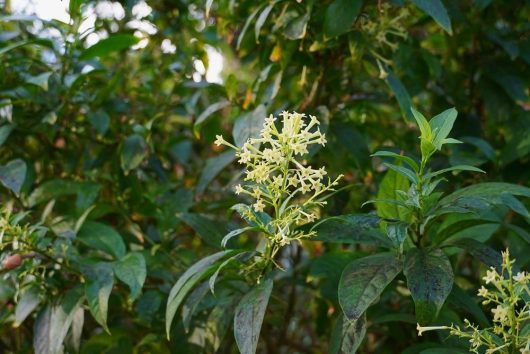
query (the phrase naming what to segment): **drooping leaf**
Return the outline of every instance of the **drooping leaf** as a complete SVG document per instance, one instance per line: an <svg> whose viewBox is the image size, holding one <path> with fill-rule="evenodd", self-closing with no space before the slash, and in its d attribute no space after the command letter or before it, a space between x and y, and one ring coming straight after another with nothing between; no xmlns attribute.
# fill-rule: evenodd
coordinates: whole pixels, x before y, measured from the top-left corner
<svg viewBox="0 0 530 354"><path fill-rule="evenodd" d="M92 221L86 221L79 231L77 238L83 243L91 247L105 252L110 255L114 256L116 259L120 259L124 256L126 251L124 242L121 235L111 227L101 223Z"/></svg>
<svg viewBox="0 0 530 354"><path fill-rule="evenodd" d="M483 243L470 238L461 238L463 239L449 240L441 244L444 246L453 246L458 247L469 252L473 256L478 259L483 263L489 266L495 267L499 269L502 263L502 255L497 251L487 245Z"/></svg>
<svg viewBox="0 0 530 354"><path fill-rule="evenodd" d="M247 115L240 117L235 123L232 132L236 146L241 147L246 143L249 138L255 138L259 137L261 131L266 117L266 110L264 105L259 105L254 111Z"/></svg>
<svg viewBox="0 0 530 354"><path fill-rule="evenodd" d="M501 195L501 201L502 201L504 205L508 206L511 210L527 219L529 222L530 220L530 213L523 203L516 198L512 195L508 193L504 193L502 194Z"/></svg>
<svg viewBox="0 0 530 354"><path fill-rule="evenodd" d="M407 279L407 285L410 291L415 304L416 312L416 318L420 324L427 324L434 321L451 290L453 285L453 274L451 265L448 258L442 250L438 249L431 250L414 248L407 253L404 266L404 273Z"/></svg>
<svg viewBox="0 0 530 354"><path fill-rule="evenodd" d="M311 11L307 11L306 13L301 16L298 16L291 21L287 26L284 32L284 34L287 38L291 40L295 40L300 39L305 37L308 23L311 15Z"/></svg>
<svg viewBox="0 0 530 354"><path fill-rule="evenodd" d="M224 168L234 161L235 157L235 152L232 150L228 150L216 156L207 159L205 166L202 171L196 186L196 192L199 194L203 194L209 184Z"/></svg>
<svg viewBox="0 0 530 354"><path fill-rule="evenodd" d="M396 256L390 253L382 253L355 260L348 265L344 270L340 280L338 292L340 305L346 317L352 321L357 321L371 304L378 298L383 291L390 283L402 270L402 263Z"/></svg>
<svg viewBox="0 0 530 354"><path fill-rule="evenodd" d="M273 281L270 279L266 279L256 286L242 298L236 308L234 319L234 334L236 342L241 354L255 354L263 320L273 286Z"/></svg>
<svg viewBox="0 0 530 354"><path fill-rule="evenodd" d="M386 68L387 75L385 80L388 85L393 92L396 98L401 109L402 115L409 121L413 121L414 117L411 111L412 103L410 95L405 87L401 81L393 72L390 68Z"/></svg>
<svg viewBox="0 0 530 354"><path fill-rule="evenodd" d="M324 33L326 37L330 38L338 36L347 32L351 29L355 20L360 12L363 4L363 0L335 0L327 7L324 20Z"/></svg>
<svg viewBox="0 0 530 354"><path fill-rule="evenodd" d="M85 60L90 59L96 57L103 57L114 52L120 51L128 48L139 42L139 39L133 35L127 34L115 34L101 40L95 44L88 48L84 50L81 54L79 58L81 60Z"/></svg>
<svg viewBox="0 0 530 354"><path fill-rule="evenodd" d="M17 304L15 312L15 321L14 326L17 327L34 311L41 301L39 294L38 287L36 286L30 286L24 290Z"/></svg>
<svg viewBox="0 0 530 354"><path fill-rule="evenodd" d="M114 272L117 278L129 286L131 293L131 299L136 299L140 293L146 278L146 265L145 260L142 254L138 252L133 252L127 254L121 259L113 264Z"/></svg>
<svg viewBox="0 0 530 354"><path fill-rule="evenodd" d="M356 353L366 334L366 315L361 316L357 321L351 321L341 314L337 320L337 322L331 336L329 354L352 354Z"/></svg>
<svg viewBox="0 0 530 354"><path fill-rule="evenodd" d="M33 346L35 354L53 354L62 353L62 348L63 342L71 325L77 311L81 306L83 298L81 288L77 287L69 291L56 303L52 301L41 311L34 324L34 329Z"/></svg>
<svg viewBox="0 0 530 354"><path fill-rule="evenodd" d="M108 304L109 297L113 287L114 281L112 266L108 263L100 262L86 268L85 273L87 279L85 285L85 293L90 311L95 320L108 332L107 322Z"/></svg>
<svg viewBox="0 0 530 354"><path fill-rule="evenodd" d="M445 30L450 34L452 34L452 30L451 21L446 8L441 0L411 0L416 6L425 12L429 15Z"/></svg>
<svg viewBox="0 0 530 354"><path fill-rule="evenodd" d="M514 184L498 182L487 182L485 183L475 184L458 190L440 200L440 205L452 205L460 199L468 197L483 198L491 203L500 203L502 194L507 193L516 196L530 197L530 188Z"/></svg>
<svg viewBox="0 0 530 354"><path fill-rule="evenodd" d="M135 134L126 138L122 146L120 159L122 168L126 174L139 166L147 155L147 145L143 137L139 135Z"/></svg>
<svg viewBox="0 0 530 354"><path fill-rule="evenodd" d="M255 38L257 43L259 43L259 37L260 31L262 27L265 23L270 13L277 1L273 1L264 8L258 17L255 24Z"/></svg>
<svg viewBox="0 0 530 354"><path fill-rule="evenodd" d="M205 109L197 118L194 123L193 131L194 131L195 136L199 137L200 135L200 129L203 123L211 116L216 112L224 108L229 106L231 104L230 101L224 100L220 101L212 104Z"/></svg>
<svg viewBox="0 0 530 354"><path fill-rule="evenodd" d="M26 163L20 159L16 159L9 162L5 165L0 165L0 181L4 186L12 191L16 194L18 194L24 182L26 175L27 168Z"/></svg>
<svg viewBox="0 0 530 354"><path fill-rule="evenodd" d="M171 325L176 312L186 296L191 290L195 284L215 271L212 267L215 263L224 258L232 255L238 252L233 250L227 250L213 254L202 259L186 270L180 277L172 288L168 297L166 309L165 322L167 336L169 339L170 333Z"/></svg>

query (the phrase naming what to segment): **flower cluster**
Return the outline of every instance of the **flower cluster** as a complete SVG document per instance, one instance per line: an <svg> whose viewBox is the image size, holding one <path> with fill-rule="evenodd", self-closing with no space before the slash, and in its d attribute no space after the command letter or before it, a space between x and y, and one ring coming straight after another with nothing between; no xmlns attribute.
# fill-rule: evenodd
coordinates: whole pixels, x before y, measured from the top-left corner
<svg viewBox="0 0 530 354"><path fill-rule="evenodd" d="M513 272L513 260L511 260L507 249L502 255L503 260L500 273L492 266L483 278L485 284L490 286L490 289L482 285L477 294L483 299L482 305L493 305L491 311L493 315L493 326L486 329L481 329L467 320L464 320L465 330L455 325L425 327L417 326L418 333L421 337L423 332L433 330L449 330L451 335L469 340L471 353L479 353L484 348L486 354L501 353L511 353L516 349L518 353L530 354L530 334L526 331L521 331L522 327L530 320L530 302L524 301L524 298L530 296L530 274L523 271Z"/></svg>
<svg viewBox="0 0 530 354"><path fill-rule="evenodd" d="M245 183L235 186L235 193L239 195L245 195L254 199L251 207L253 211L247 210L245 217L248 221L256 221L255 213L273 210L270 223L271 228L264 228L276 245L283 246L294 240L313 235L295 229L297 225L314 221L317 216L315 212L316 207L325 205L323 193L334 189L342 175L333 180L329 179L324 180L327 173L324 167L314 168L306 164L302 157L308 153L311 145L318 144L324 146L326 142L325 134L321 133L319 120L313 116L306 117L305 114L282 112L280 122L272 115L266 118L259 137L248 139L240 149L227 141L219 134L214 144L227 146L236 150L236 154L239 163L245 165Z"/></svg>

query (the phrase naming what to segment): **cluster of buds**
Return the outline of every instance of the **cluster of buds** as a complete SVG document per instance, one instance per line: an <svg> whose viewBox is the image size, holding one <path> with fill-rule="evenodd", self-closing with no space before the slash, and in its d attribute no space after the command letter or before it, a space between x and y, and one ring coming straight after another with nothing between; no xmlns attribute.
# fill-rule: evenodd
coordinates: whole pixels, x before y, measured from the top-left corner
<svg viewBox="0 0 530 354"><path fill-rule="evenodd" d="M464 320L465 328L463 329L454 325L425 327L417 326L418 333L421 337L423 332L434 330L449 330L451 335L468 339L470 344L470 351L477 354L483 352L487 354L500 353L512 353L513 347L521 354L530 354L530 334L520 331L530 318L530 303L523 300L530 295L529 283L530 275L522 270L514 274L513 269L514 260L510 260L509 251L507 250L501 254L503 261L499 272L492 266L482 279L489 288L482 285L478 292L478 296L482 298L482 305L493 305L491 311L493 315L493 326L486 329L481 329L468 320Z"/></svg>
<svg viewBox="0 0 530 354"><path fill-rule="evenodd" d="M215 144L219 146L224 145L236 150L236 154L239 163L245 165L245 183L235 186L235 193L239 195L245 195L255 200L250 207L257 213L269 211L273 211L271 218L272 231L268 232L273 241L280 246L288 244L293 241L313 234L295 230L295 226L316 220L315 208L325 204L324 193L331 191L337 184L342 175L333 180L329 179L324 179L327 173L324 167L316 168L306 165L302 157L308 153L310 146L316 144L324 146L327 142L324 134L320 131L318 119L314 116L307 118L305 114L281 112L281 124L277 124L278 119L272 116L266 118L262 129L258 138L250 138L240 149L227 141L218 134ZM247 217L252 219L253 213L247 212Z"/></svg>

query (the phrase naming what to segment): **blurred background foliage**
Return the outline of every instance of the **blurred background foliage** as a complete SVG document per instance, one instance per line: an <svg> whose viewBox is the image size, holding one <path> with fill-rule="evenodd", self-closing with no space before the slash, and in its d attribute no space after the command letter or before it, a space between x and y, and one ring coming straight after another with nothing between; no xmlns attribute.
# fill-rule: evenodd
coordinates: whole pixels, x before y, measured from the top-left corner
<svg viewBox="0 0 530 354"><path fill-rule="evenodd" d="M74 0L59 2L53 18L32 15L36 7L45 9L47 1L2 0L0 24L0 199L2 206L2 270L0 281L0 351L4 353L52 353L65 342L66 352L99 353L237 353L230 330L236 297L249 285L232 283L228 274L219 284L214 297L206 285L197 288L186 302L182 320L175 321L170 342L164 335L164 311L168 292L180 274L201 257L217 250L226 231L236 228L241 221L226 210L238 200L231 189L242 173L232 153L212 145L217 133L240 138L260 127L264 116L290 109L319 116L330 143L318 151L312 151L313 165L325 165L333 176L344 172L346 182L354 187L334 195L323 216L371 211L360 204L376 195L385 168L369 155L383 146L417 153L419 134L408 109L412 104L429 116L455 106L459 113L452 135L468 144L454 145L433 163L439 167L465 163L487 170L487 175L469 174L455 175L444 187L447 192L480 181L502 181L528 185L530 176L530 2L485 0L381 1L343 0L322 1L306 0L108 1ZM277 278L260 337L259 353L335 353L333 326L340 317L336 288L342 270L352 259L367 254L371 248L307 242L292 246L281 256L285 270ZM359 351L383 353L420 353L438 337L417 338L411 298L397 296L406 290L399 285L384 292L378 305L370 308L367 335ZM509 246L520 267L530 264L530 237L525 218L502 209L496 212L522 228L518 232L496 225L480 225L466 230L498 250ZM460 269L456 283L474 293L483 266L457 253L452 266ZM440 316L451 321L471 310L462 298L453 294ZM256 240L240 239L243 246Z"/></svg>

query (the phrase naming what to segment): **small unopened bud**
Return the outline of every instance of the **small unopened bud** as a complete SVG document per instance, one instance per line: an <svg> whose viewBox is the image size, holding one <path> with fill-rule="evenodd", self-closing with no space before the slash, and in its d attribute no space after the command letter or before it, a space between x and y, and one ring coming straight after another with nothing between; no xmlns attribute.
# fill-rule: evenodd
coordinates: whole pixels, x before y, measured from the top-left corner
<svg viewBox="0 0 530 354"><path fill-rule="evenodd" d="M22 262L23 258L20 254L15 254L7 257L3 260L2 264L4 269L9 270L15 269L15 268L19 267Z"/></svg>

